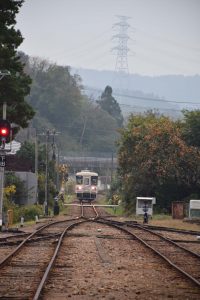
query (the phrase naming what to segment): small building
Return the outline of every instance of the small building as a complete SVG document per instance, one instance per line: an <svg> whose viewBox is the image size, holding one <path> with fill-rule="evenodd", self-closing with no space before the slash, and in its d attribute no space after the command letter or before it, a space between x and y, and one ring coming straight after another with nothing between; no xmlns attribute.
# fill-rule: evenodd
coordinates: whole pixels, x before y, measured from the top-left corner
<svg viewBox="0 0 200 300"><path fill-rule="evenodd" d="M200 200L190 200L189 205L189 218L200 218Z"/></svg>
<svg viewBox="0 0 200 300"><path fill-rule="evenodd" d="M29 205L34 204L36 203L37 195L37 177L35 173L29 172L15 172L15 175L18 177L24 182L26 191L24 195L23 194L22 199L19 199L19 204L22 205Z"/></svg>
<svg viewBox="0 0 200 300"><path fill-rule="evenodd" d="M154 197L136 197L136 215L144 215L145 212L147 212L147 214L152 216L153 214L153 205L156 204L156 198Z"/></svg>
<svg viewBox="0 0 200 300"><path fill-rule="evenodd" d="M185 215L185 203L182 201L176 201L172 202L172 218L175 219L183 219Z"/></svg>

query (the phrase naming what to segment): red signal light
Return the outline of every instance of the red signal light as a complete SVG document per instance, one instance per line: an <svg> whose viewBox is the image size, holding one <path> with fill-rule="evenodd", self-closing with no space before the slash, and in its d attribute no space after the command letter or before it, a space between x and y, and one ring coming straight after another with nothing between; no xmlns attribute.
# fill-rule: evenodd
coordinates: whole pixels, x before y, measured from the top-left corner
<svg viewBox="0 0 200 300"><path fill-rule="evenodd" d="M0 137L2 141L3 139L6 143L10 141L11 129L11 125L9 121L5 120L0 120Z"/></svg>
<svg viewBox="0 0 200 300"><path fill-rule="evenodd" d="M0 128L0 135L4 137L7 137L9 135L9 131L8 128Z"/></svg>

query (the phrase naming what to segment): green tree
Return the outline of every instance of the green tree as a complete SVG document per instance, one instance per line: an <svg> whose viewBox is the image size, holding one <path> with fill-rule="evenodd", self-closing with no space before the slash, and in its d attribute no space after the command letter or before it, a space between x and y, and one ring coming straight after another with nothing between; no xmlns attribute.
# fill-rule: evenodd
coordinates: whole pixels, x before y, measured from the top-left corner
<svg viewBox="0 0 200 300"><path fill-rule="evenodd" d="M115 141L116 141L118 124L114 117L110 115L107 111L103 110L93 101L86 96L82 94L81 78L77 75L71 75L69 67L58 66L40 58L34 57L27 58L24 54L22 58L26 64L26 68L33 80L31 92L28 100L37 112L33 120L33 124L39 131L43 128L55 129L63 134L56 137L56 142L60 145L61 151L65 150L72 151L83 151L112 152L116 150Z"/></svg>
<svg viewBox="0 0 200 300"><path fill-rule="evenodd" d="M29 94L30 90L31 78L27 75L25 73L23 69L24 65L21 63L19 55L17 53L17 49L23 41L23 38L19 30L16 30L14 27L16 23L16 15L18 12L24 1L22 0L18 1L8 0L0 0L0 26L1 30L0 37L0 72L5 70L10 72L10 76L5 76L0 82L0 112L2 116L2 104L5 100L7 103L7 117L9 121L15 123L23 128L28 127L28 121L34 116L34 112L32 107L25 101L25 97Z"/></svg>
<svg viewBox="0 0 200 300"><path fill-rule="evenodd" d="M71 76L69 67L57 66L56 64L52 64L45 60L38 58L30 58L29 62L30 72L33 82L29 99L30 104L37 110L37 113L40 118L42 117L47 119L53 124L55 128L59 130L69 127L70 128L71 123L79 116L82 106L81 83L80 79L77 75Z"/></svg>
<svg viewBox="0 0 200 300"><path fill-rule="evenodd" d="M181 124L182 134L183 138L187 143L189 145L200 147L200 110L191 111L185 110L184 109L183 114L184 118L182 123Z"/></svg>
<svg viewBox="0 0 200 300"><path fill-rule="evenodd" d="M21 146L20 150L16 153L16 157L20 159L21 158L26 159L32 162L32 165L34 165L35 159L35 148L34 144L31 143L27 141L25 141Z"/></svg>
<svg viewBox="0 0 200 300"><path fill-rule="evenodd" d="M122 127L123 122L123 118L120 107L118 103L112 95L112 89L110 86L106 86L105 90L104 91L101 96L101 99L96 102L100 105L101 109L107 111L116 121L119 127Z"/></svg>
<svg viewBox="0 0 200 300"><path fill-rule="evenodd" d="M99 149L101 149L101 152L113 152L115 148L115 143L117 139L118 135L117 130L117 126L116 122L106 111L102 111L94 102L90 102L85 98L79 118L75 120L72 126L72 136L78 140L80 148L92 151L100 152Z"/></svg>

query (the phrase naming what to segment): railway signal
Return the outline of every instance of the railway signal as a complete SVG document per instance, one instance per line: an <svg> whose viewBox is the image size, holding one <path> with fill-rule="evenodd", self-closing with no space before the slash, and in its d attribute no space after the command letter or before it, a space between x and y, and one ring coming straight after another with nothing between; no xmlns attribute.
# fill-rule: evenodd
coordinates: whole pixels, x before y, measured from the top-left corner
<svg viewBox="0 0 200 300"><path fill-rule="evenodd" d="M6 143L10 141L11 131L11 126L9 121L5 120L1 119L3 120L0 120L0 137L3 147L5 144Z"/></svg>

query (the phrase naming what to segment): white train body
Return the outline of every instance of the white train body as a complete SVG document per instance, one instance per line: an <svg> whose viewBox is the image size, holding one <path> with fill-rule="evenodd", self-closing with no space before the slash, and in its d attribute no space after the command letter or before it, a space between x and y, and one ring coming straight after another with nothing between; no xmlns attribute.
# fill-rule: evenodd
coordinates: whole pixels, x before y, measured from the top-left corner
<svg viewBox="0 0 200 300"><path fill-rule="evenodd" d="M84 201L88 201L90 202L96 199L97 193L98 175L97 173L89 171L90 170L83 170L80 172L76 173L76 181L75 192L77 197L81 202Z"/></svg>

